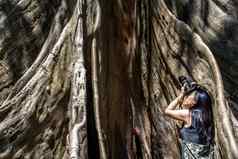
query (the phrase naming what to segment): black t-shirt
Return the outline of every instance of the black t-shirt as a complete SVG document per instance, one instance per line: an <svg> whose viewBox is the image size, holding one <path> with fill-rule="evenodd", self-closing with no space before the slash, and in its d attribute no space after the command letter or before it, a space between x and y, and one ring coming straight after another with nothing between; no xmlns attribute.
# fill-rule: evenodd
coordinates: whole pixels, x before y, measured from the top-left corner
<svg viewBox="0 0 238 159"><path fill-rule="evenodd" d="M190 127L184 127L180 129L180 135L181 139L190 142L204 145L211 144L213 139L213 126L212 122L211 113L210 111L206 109L201 106L195 106L195 107L191 109L192 117L192 122Z"/></svg>

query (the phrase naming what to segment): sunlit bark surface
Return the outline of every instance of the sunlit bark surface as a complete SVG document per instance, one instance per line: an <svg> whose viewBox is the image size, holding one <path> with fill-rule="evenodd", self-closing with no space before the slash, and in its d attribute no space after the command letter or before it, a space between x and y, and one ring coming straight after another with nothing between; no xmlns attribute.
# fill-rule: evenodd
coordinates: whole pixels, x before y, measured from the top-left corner
<svg viewBox="0 0 238 159"><path fill-rule="evenodd" d="M31 0L1 0L0 5L0 133L0 159L32 159L44 158L67 159L128 159L178 159L180 155L179 151L178 134L175 122L163 114L164 109L179 92L178 75L190 75L199 83L206 87L213 98L213 112L215 127L215 145L217 157L223 159L238 159L238 126L237 117L238 111L237 102L237 73L236 69L237 31L237 2L230 0L199 0L193 1L173 0L129 0L125 1L119 0L112 1L104 0L47 0L43 1Z"/></svg>

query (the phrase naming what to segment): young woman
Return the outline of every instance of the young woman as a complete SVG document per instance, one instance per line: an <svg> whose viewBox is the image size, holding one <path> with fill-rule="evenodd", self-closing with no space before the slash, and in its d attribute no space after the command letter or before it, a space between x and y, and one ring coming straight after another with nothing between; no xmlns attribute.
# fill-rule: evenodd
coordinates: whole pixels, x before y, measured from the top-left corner
<svg viewBox="0 0 238 159"><path fill-rule="evenodd" d="M165 111L165 114L177 120L183 121L183 127L179 130L181 141L181 153L182 159L213 159L214 157L212 143L213 145L213 125L212 114L211 99L208 93L201 89L197 89L193 91L188 94L185 93L184 87L183 86L180 95L174 100L169 104ZM182 109L175 109L177 105L182 105Z"/></svg>

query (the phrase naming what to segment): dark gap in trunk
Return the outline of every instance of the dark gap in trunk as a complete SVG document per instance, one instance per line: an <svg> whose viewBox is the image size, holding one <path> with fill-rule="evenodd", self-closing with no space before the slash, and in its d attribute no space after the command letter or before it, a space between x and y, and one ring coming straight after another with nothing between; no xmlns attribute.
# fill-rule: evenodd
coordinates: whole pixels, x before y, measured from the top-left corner
<svg viewBox="0 0 238 159"><path fill-rule="evenodd" d="M90 64L87 64L86 66L86 70L88 70L86 73L87 82L86 80L87 99L86 108L87 128L87 132L88 148L88 158L91 159L99 159L100 156L99 151L99 145L97 133L95 119L94 113L95 114L93 106L93 96L92 91L91 72ZM89 62L91 61L86 61Z"/></svg>
<svg viewBox="0 0 238 159"><path fill-rule="evenodd" d="M83 15L83 40L85 44L83 46L84 59L85 63L86 73L86 88L87 96L86 109L87 129L87 136L88 144L87 142L88 150L88 159L99 159L100 157L99 145L97 132L96 127L95 118L94 114L95 114L93 106L93 96L92 91L93 93L92 87L91 68L91 49L92 39L94 35L88 35L87 24L87 11L88 7L87 4L87 0L84 0L82 9Z"/></svg>

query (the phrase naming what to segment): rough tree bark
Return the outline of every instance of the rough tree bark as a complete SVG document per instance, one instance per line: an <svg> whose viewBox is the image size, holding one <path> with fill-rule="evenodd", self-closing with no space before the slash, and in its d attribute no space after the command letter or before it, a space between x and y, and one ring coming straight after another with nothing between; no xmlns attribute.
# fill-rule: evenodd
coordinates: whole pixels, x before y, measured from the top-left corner
<svg viewBox="0 0 238 159"><path fill-rule="evenodd" d="M232 159L238 158L238 139L237 114L238 114L236 94L237 78L236 63L234 59L238 58L235 54L237 46L237 3L232 0L206 0L187 1L183 0L117 0L113 1L101 0L47 0L43 1L33 0L1 0L0 5L0 139L0 158L25 159L35 158L78 159L96 158L129 159L156 159L160 158L169 159L176 159L180 157L179 150L178 135L175 124L172 120L163 115L163 111L167 105L178 93L180 88L177 78L181 75L190 75L199 83L205 86L213 98L213 111L215 127L215 144L217 158Z"/></svg>

